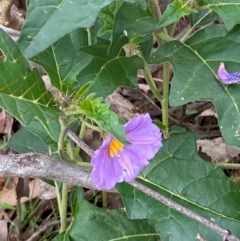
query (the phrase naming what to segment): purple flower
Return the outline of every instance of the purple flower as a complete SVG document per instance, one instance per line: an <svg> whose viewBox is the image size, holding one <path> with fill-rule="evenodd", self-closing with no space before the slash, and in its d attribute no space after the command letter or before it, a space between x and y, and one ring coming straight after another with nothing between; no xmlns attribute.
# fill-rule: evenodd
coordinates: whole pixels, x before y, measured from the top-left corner
<svg viewBox="0 0 240 241"><path fill-rule="evenodd" d="M232 84L239 83L240 81L240 72L237 72L229 74L226 70L224 64L225 63L220 63L220 65L218 71L218 75L219 79L223 82L221 83L228 84Z"/></svg>
<svg viewBox="0 0 240 241"><path fill-rule="evenodd" d="M137 177L143 168L148 164L148 160L152 159L162 146L162 134L158 127L152 123L151 117L147 114L143 115L140 115L134 118L125 125L126 136L128 141L131 142L131 146L125 146L119 141L112 136L110 136L105 140L100 148L94 154L94 156L91 161L92 167L93 165L92 177L94 184L98 189L111 189L118 183L125 181L130 182Z"/></svg>

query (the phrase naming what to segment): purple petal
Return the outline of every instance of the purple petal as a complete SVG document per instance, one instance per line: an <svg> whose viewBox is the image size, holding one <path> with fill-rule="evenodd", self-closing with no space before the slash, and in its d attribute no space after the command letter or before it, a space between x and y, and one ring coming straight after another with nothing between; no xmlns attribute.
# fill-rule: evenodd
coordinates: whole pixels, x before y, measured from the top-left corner
<svg viewBox="0 0 240 241"><path fill-rule="evenodd" d="M152 120L149 114L144 114L146 115L140 115L134 118L130 122L125 125L126 135L127 139L132 143L132 145L128 147L132 147L136 148L141 154L143 159L144 158L149 159L153 158L162 145L162 134L158 127L154 124L153 125Z"/></svg>
<svg viewBox="0 0 240 241"><path fill-rule="evenodd" d="M96 150L93 159L92 157L91 163L93 167L92 173L92 177L94 185L99 189L109 189L113 188L116 184L116 183L121 182L124 180L122 167L119 165L119 161L116 157L112 158L109 155L108 149L110 141L112 140L112 137L109 137L97 151Z"/></svg>
<svg viewBox="0 0 240 241"><path fill-rule="evenodd" d="M240 81L240 72L235 72L230 74L227 72L225 68L224 63L220 63L220 65L218 71L218 75L219 79L223 82L221 83L228 84L232 84L239 83Z"/></svg>
<svg viewBox="0 0 240 241"><path fill-rule="evenodd" d="M127 139L133 144L129 146L124 146L122 150L120 151L112 158L109 153L109 148L110 144L114 137L110 137L106 140L103 143L99 150L95 151L94 156L91 161L93 167L92 176L94 184L98 189L110 189L114 187L117 183L125 181L129 182L136 178L145 166L148 165L148 160L154 157L157 152L162 145L162 134L158 127L153 124L149 114L139 115L138 117L134 118L125 125L126 135Z"/></svg>
<svg viewBox="0 0 240 241"><path fill-rule="evenodd" d="M124 181L129 182L136 178L143 169L149 163L147 159L144 159L139 155L138 150L134 149L132 150L128 148L127 146L121 154L121 159L119 163L119 164L122 168L124 172Z"/></svg>

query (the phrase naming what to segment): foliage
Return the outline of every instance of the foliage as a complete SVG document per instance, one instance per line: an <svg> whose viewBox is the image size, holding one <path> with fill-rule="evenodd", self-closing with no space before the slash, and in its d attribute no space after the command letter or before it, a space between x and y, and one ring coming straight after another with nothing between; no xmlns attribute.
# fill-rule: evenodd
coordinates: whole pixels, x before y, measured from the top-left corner
<svg viewBox="0 0 240 241"><path fill-rule="evenodd" d="M153 6L154 1L149 0L147 5L145 0L100 1L66 0L39 1L30 0L25 23L19 40L16 44L4 31L0 30L0 47L2 54L0 64L0 105L15 117L23 126L10 140L9 145L19 153L36 151L48 154L58 152L58 143L61 126L59 120L63 117L67 119L69 126L73 121L82 122L86 117L127 145L123 126L116 113L111 110L108 104L101 103L103 99L121 86L137 88L137 69L144 69L146 79L154 95L162 104L163 116L168 114L168 100L171 107L181 106L192 101L211 101L216 108L221 133L227 144L240 147L240 85L224 85L218 80L217 72L220 62L224 62L230 72L239 71L240 17L239 13L240 4L238 0L206 0L194 1L174 0L161 15ZM142 173L138 181L200 215L213 221L221 227L228 229L240 239L240 195L238 187L214 164L207 163L198 156L196 149L196 138L194 134L183 131L169 138L168 116L160 126L164 126L165 141L162 148ZM81 192L73 197L72 211L75 218L68 230L55 238L55 240L160 240L195 240L198 233L205 240L223 240L220 236L207 227L160 203L137 190L128 183L118 184L117 188L122 196L125 208L108 212L83 200ZM164 76L162 96L152 82L148 70L149 64L161 64L166 62L171 63L174 73L170 86L168 75ZM27 59L41 65L51 80L51 84L60 92L59 97L47 90L37 70L30 70ZM181 39L174 39L173 35L177 22L183 17L189 17L191 28ZM158 41L159 48L151 55L153 33ZM125 53L133 50L130 56ZM64 104L58 98L66 100ZM166 64L164 71L169 71Z"/></svg>

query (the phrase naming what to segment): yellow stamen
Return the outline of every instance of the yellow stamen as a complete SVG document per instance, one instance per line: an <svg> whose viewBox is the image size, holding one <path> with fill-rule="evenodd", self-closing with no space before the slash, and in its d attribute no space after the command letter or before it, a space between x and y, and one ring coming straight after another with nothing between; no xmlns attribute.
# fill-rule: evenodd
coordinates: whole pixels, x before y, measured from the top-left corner
<svg viewBox="0 0 240 241"><path fill-rule="evenodd" d="M112 157L114 157L120 150L121 152L124 146L121 142L116 139L114 139L110 142L109 147L109 155Z"/></svg>

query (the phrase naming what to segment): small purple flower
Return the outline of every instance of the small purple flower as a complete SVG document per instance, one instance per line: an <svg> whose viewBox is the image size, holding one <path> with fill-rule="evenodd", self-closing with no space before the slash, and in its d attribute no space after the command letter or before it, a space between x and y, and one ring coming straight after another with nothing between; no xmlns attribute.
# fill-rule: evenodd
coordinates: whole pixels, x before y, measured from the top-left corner
<svg viewBox="0 0 240 241"><path fill-rule="evenodd" d="M93 165L92 177L94 184L98 189L111 189L118 183L125 181L130 182L137 177L143 168L148 164L148 160L152 159L162 146L162 134L158 127L152 123L151 117L147 114L143 115L140 115L134 118L125 125L126 136L128 141L131 142L131 146L125 146L119 141L112 136L109 136L103 143L100 149L96 150L91 161L92 167Z"/></svg>
<svg viewBox="0 0 240 241"><path fill-rule="evenodd" d="M220 63L220 65L218 71L218 75L219 79L223 82L221 83L227 84L231 84L240 83L240 72L231 73L231 74L228 73L225 68L224 63Z"/></svg>

